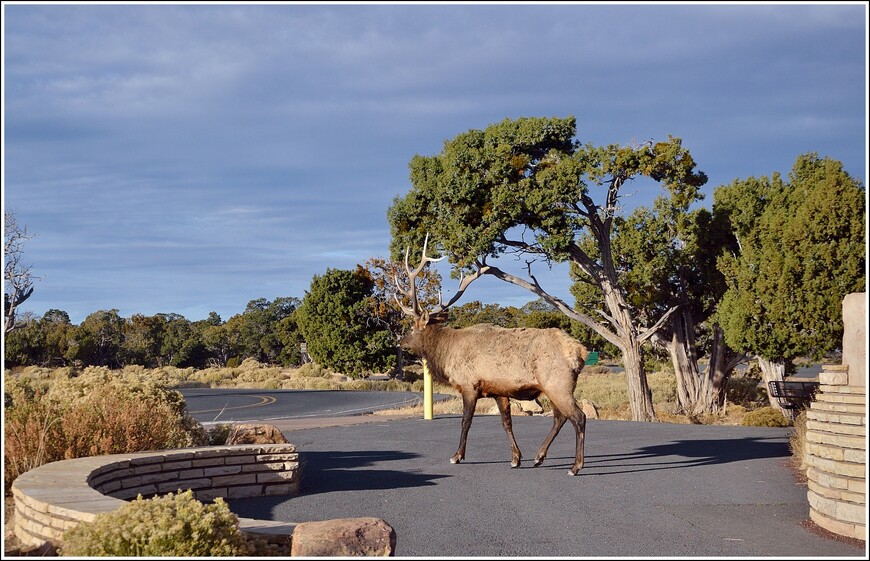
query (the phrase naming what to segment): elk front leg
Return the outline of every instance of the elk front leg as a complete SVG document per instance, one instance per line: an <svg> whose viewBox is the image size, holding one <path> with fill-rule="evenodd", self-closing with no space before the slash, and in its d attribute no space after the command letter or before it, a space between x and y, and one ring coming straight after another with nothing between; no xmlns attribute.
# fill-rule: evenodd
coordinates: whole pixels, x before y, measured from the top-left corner
<svg viewBox="0 0 870 561"><path fill-rule="evenodd" d="M460 463L465 457L467 435L471 425L475 410L478 398L476 394L463 394L463 413L460 442L458 449L449 462L455 464Z"/></svg>
<svg viewBox="0 0 870 561"><path fill-rule="evenodd" d="M511 467L515 468L519 467L522 456L517 444L512 428L512 423L510 407L510 399L507 397L496 397L495 400L501 415L503 427L509 438L512 451L512 456Z"/></svg>

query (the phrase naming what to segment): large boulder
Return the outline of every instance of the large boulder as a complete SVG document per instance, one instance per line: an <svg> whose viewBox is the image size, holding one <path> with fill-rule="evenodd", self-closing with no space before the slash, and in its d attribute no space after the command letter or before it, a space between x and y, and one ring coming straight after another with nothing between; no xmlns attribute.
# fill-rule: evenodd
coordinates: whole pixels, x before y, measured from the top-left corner
<svg viewBox="0 0 870 561"><path fill-rule="evenodd" d="M393 528L383 520L364 516L363 518L350 518L298 523L292 535L291 556L312 557L393 556L395 552L396 534Z"/></svg>
<svg viewBox="0 0 870 561"><path fill-rule="evenodd" d="M258 423L250 423L248 424L238 424L233 426L228 436L226 443L227 445L248 444L284 444L288 442L280 430L279 431L275 425Z"/></svg>

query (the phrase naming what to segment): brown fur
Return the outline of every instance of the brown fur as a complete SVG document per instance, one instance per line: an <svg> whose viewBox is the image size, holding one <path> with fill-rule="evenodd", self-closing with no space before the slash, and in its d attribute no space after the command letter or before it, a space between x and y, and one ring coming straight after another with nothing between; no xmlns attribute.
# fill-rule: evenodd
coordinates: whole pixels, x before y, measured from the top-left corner
<svg viewBox="0 0 870 561"><path fill-rule="evenodd" d="M425 359L434 378L457 389L463 397L464 409L460 446L451 461L458 464L464 458L466 438L477 400L482 397L495 397L502 415L503 425L510 439L513 453L512 466L518 467L521 455L512 432L509 398L525 400L544 394L550 399L554 409L554 426L536 456L535 466L542 462L553 439L568 419L574 424L577 434L575 462L569 473L573 475L582 467L585 430L585 416L573 396L577 378L589 353L585 347L559 329L507 328L484 324L462 329L443 327L436 321L424 316L417 321L413 330L401 340L400 345Z"/></svg>

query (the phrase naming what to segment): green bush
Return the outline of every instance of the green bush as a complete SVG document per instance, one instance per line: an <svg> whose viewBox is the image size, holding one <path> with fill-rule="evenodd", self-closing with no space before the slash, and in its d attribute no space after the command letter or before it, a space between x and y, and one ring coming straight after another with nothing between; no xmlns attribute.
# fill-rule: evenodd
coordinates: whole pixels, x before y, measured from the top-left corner
<svg viewBox="0 0 870 561"><path fill-rule="evenodd" d="M206 431L207 439L207 444L213 446L226 444L228 438L233 426L232 424L220 423L213 426Z"/></svg>
<svg viewBox="0 0 870 561"><path fill-rule="evenodd" d="M65 534L60 552L61 556L176 557L242 556L253 554L255 549L240 530L238 520L221 498L216 498L214 504L206 505L194 499L192 491L146 499L139 497L116 511L99 515L94 522L80 524Z"/></svg>
<svg viewBox="0 0 870 561"><path fill-rule="evenodd" d="M774 408L767 406L748 412L743 416L742 426L767 427L786 427L790 425L789 421L781 412Z"/></svg>

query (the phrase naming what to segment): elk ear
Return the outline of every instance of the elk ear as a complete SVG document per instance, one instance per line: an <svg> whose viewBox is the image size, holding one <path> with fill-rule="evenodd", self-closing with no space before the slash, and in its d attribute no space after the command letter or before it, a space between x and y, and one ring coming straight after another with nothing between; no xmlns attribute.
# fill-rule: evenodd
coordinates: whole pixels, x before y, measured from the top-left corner
<svg viewBox="0 0 870 561"><path fill-rule="evenodd" d="M442 325L446 323L449 315L447 311L442 311L442 312L429 316L427 323L427 325Z"/></svg>

